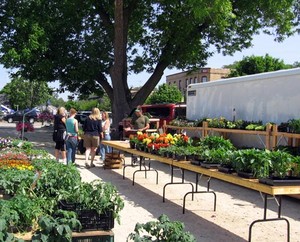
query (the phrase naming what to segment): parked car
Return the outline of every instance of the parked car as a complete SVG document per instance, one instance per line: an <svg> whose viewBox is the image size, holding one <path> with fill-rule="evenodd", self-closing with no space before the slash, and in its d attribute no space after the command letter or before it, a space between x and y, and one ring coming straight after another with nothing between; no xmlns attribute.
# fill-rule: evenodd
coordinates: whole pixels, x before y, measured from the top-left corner
<svg viewBox="0 0 300 242"><path fill-rule="evenodd" d="M9 114L3 117L3 120L7 121L8 123L17 122L23 121L23 116L24 116L24 120L29 122L30 123L34 123L38 118L38 111L33 109L33 110L30 111L26 110L20 110L15 112L11 114ZM25 116L23 115L25 114Z"/></svg>
<svg viewBox="0 0 300 242"><path fill-rule="evenodd" d="M83 125L86 119L89 115L80 113L78 113L75 115L75 119L77 119L79 124Z"/></svg>

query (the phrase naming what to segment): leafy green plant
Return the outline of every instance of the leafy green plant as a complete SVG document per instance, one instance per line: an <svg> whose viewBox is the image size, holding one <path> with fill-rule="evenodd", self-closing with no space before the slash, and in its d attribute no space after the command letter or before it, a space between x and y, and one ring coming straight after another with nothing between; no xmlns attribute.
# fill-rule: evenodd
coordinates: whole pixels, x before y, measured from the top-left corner
<svg viewBox="0 0 300 242"><path fill-rule="evenodd" d="M79 172L75 166L65 166L64 164L56 162L55 160L40 159L33 161L33 163L37 170L41 171L41 176L37 183L34 193L38 196L41 196L49 198L54 198L58 201L61 197L61 194L65 191L71 191L77 186L81 183L81 177Z"/></svg>
<svg viewBox="0 0 300 242"><path fill-rule="evenodd" d="M8 230L7 221L4 219L0 218L0 241L5 242L24 242L24 240L22 239L16 238L13 233L9 233Z"/></svg>
<svg viewBox="0 0 300 242"><path fill-rule="evenodd" d="M223 117L218 118L206 119L206 120L208 123L208 127L215 128L225 128L226 126L227 120Z"/></svg>
<svg viewBox="0 0 300 242"><path fill-rule="evenodd" d="M32 226L34 221L37 221L38 218L43 212L40 205L42 201L39 199L33 199L29 197L22 195L17 195L9 200L1 201L0 206L0 218L5 219L9 227L9 229L14 230L21 231L25 231Z"/></svg>
<svg viewBox="0 0 300 242"><path fill-rule="evenodd" d="M226 126L226 128L231 129L242 129L244 121L240 119L239 120L233 121L227 121Z"/></svg>
<svg viewBox="0 0 300 242"><path fill-rule="evenodd" d="M17 194L19 190L20 191L29 188L33 180L34 172L34 171L29 170L25 170L7 169L0 169L0 188L4 190L6 194L12 194L10 195Z"/></svg>
<svg viewBox="0 0 300 242"><path fill-rule="evenodd" d="M269 152L270 151L266 151L257 149L242 149L244 150L239 150L234 152L233 156L234 158L234 162L233 164L236 171L241 172L253 173L253 176L257 178L266 177L268 177L270 173L271 164L271 160L268 154Z"/></svg>
<svg viewBox="0 0 300 242"><path fill-rule="evenodd" d="M292 119L288 121L288 123L289 131L293 133L300 133L300 119Z"/></svg>
<svg viewBox="0 0 300 242"><path fill-rule="evenodd" d="M140 242L150 242L154 241L173 242L196 242L195 237L190 233L184 231L184 223L177 221L171 221L167 216L163 214L158 219L158 221L151 221L144 224L137 223L134 230L134 233L130 233L127 239L127 242L131 241Z"/></svg>
<svg viewBox="0 0 300 242"><path fill-rule="evenodd" d="M220 162L221 166L231 168L233 168L233 163L234 163L233 159L234 150L226 150L220 160Z"/></svg>
<svg viewBox="0 0 300 242"><path fill-rule="evenodd" d="M277 150L278 151L274 151L270 152L270 157L272 165L272 171L273 175L277 177L282 178L286 177L288 174L292 169L295 157L285 151Z"/></svg>
<svg viewBox="0 0 300 242"><path fill-rule="evenodd" d="M300 156L295 156L293 157L292 170L292 175L295 177L300 177Z"/></svg>
<svg viewBox="0 0 300 242"><path fill-rule="evenodd" d="M223 148L218 148L216 149L206 149L204 152L205 161L211 163L221 164L223 160L225 160L227 157L227 150Z"/></svg>
<svg viewBox="0 0 300 242"><path fill-rule="evenodd" d="M234 150L235 148L232 143L228 140L227 140L220 136L207 136L200 140L200 141L198 145L206 147L208 149L216 149L220 148Z"/></svg>
<svg viewBox="0 0 300 242"><path fill-rule="evenodd" d="M75 187L71 190L65 190L61 198L71 203L81 204L79 205L84 209L94 209L100 214L107 211L112 211L114 216L120 224L119 212L124 208L124 202L118 193L115 186L110 183L104 182L100 180L95 180L89 183L84 182Z"/></svg>
<svg viewBox="0 0 300 242"><path fill-rule="evenodd" d="M72 242L72 231L80 227L80 222L77 220L75 212L59 210L54 214L54 217L47 215L41 216L38 221L39 228L34 234L32 238L32 242L38 242L42 241L53 242Z"/></svg>

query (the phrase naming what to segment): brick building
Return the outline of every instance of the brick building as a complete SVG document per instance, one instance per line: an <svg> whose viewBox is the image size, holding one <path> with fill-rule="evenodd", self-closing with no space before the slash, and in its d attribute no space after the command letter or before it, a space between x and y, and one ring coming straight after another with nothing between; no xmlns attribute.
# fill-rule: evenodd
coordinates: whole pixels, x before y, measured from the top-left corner
<svg viewBox="0 0 300 242"><path fill-rule="evenodd" d="M225 78L229 75L230 71L230 69L215 68L201 68L197 71L191 72L186 71L166 76L166 83L169 85L173 85L177 86L184 96L185 98L186 94L186 90L188 85L190 84L206 82L217 80L224 78Z"/></svg>

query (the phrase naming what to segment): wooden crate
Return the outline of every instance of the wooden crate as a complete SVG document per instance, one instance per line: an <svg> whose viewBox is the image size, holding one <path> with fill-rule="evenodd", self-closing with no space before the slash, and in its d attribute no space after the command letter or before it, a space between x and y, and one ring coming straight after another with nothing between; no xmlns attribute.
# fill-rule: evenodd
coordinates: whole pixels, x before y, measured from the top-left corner
<svg viewBox="0 0 300 242"><path fill-rule="evenodd" d="M104 161L104 169L120 169L122 168L124 159L118 158L106 158Z"/></svg>

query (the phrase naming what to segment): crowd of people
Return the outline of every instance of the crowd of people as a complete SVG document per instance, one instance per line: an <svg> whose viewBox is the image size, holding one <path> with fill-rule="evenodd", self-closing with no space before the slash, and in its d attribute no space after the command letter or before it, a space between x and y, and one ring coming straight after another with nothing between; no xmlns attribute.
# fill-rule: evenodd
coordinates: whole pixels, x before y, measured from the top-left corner
<svg viewBox="0 0 300 242"><path fill-rule="evenodd" d="M86 119L82 127L83 131L83 144L85 148L85 166L88 168L95 167L94 163L97 149L101 150L100 151L100 160L105 161L105 154L111 152L111 148L101 143L102 140L111 140L110 131L110 120L107 112L102 112L102 114L98 108L93 108L91 113ZM64 107L60 107L57 112L54 118L54 123L53 140L55 143L55 157L57 161L61 157L63 162L67 164L75 163L75 158L77 149L78 141L78 135L79 127L78 122L75 118L77 111L73 108L70 109L68 115Z"/></svg>
<svg viewBox="0 0 300 242"><path fill-rule="evenodd" d="M94 161L96 160L96 151L99 150L100 158L100 162L105 160L106 154L111 152L111 147L102 144L102 140L111 140L111 131L110 129L111 125L108 113L104 111L102 112L97 108L93 108L90 115L85 120L82 127L83 133L83 145L85 149L85 166L88 168L95 167ZM58 162L60 156L65 164L75 164L75 160L79 139L78 140L79 125L78 121L75 117L78 112L73 108L71 108L68 113L64 107L59 107L54 118L54 123L53 140L55 143L55 157ZM140 109L136 109L133 117L130 126L126 128L128 132L131 130L135 132L139 131L143 132L149 129L149 118L143 115Z"/></svg>

